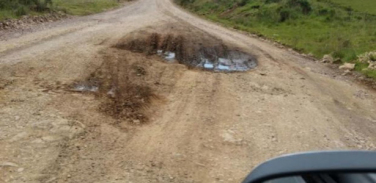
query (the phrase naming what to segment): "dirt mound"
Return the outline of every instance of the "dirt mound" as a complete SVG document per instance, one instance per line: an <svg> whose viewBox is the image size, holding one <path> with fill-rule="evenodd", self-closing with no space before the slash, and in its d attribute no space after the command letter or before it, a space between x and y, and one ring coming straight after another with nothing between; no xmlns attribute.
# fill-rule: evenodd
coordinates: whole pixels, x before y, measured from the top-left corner
<svg viewBox="0 0 376 183"><path fill-rule="evenodd" d="M246 71L255 68L257 65L257 61L255 57L233 48L226 45L220 40L206 34L198 30L175 30L180 28L169 27L163 33L159 33L156 31L140 31L132 33L116 44L114 47L119 49L128 50L149 55L157 54L163 57L170 62L176 61L189 67L189 68L193 68L197 67L209 70L230 72L235 71Z"/></svg>

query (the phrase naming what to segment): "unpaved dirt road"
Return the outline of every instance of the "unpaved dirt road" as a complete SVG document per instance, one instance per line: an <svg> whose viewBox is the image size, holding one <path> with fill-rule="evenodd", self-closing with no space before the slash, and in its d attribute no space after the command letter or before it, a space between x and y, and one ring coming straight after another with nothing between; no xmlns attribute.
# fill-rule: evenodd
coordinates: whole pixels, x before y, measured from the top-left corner
<svg viewBox="0 0 376 183"><path fill-rule="evenodd" d="M101 182L105 183L142 182L240 182L253 167L264 161L280 154L314 150L353 149L375 150L376 134L376 93L348 78L337 74L326 66L277 47L272 44L216 25L196 17L180 9L167 0L138 0L119 9L91 16L70 19L45 25L26 32L1 32L0 48L0 182L18 183L23 182ZM162 33L168 26L170 33L189 34L194 41L195 35L218 40L237 49L247 52L258 59L258 67L248 72L222 73L190 69L181 64L164 62L159 56L117 49L113 46L141 30ZM94 92L75 92L72 87L81 82L100 83L104 86L114 85L118 90L108 95L119 95L115 99L94 88L88 88ZM118 99L125 102L119 104Z"/></svg>

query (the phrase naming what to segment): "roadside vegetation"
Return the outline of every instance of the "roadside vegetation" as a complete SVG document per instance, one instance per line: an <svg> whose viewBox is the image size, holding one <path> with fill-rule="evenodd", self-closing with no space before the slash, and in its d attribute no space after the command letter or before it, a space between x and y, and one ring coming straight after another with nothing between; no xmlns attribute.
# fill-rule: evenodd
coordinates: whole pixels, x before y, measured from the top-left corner
<svg viewBox="0 0 376 183"><path fill-rule="evenodd" d="M299 51L307 54L311 54L318 58L322 58L325 54L331 54L337 61L357 63L355 69L367 75L367 76L376 78L376 71L368 68L370 64L366 61L361 61L357 56L376 50L376 9L375 7L376 1L372 0L359 0L355 1L351 0L174 0L179 4L188 9L198 14L231 27L263 36L293 48Z"/></svg>
<svg viewBox="0 0 376 183"><path fill-rule="evenodd" d="M2 20L8 18L16 18L23 15L30 14L36 14L47 11L51 8L52 4L52 0L0 0L0 20Z"/></svg>
<svg viewBox="0 0 376 183"><path fill-rule="evenodd" d="M101 11L118 6L121 2L126 0L0 0L0 21L6 19L16 18L20 17L24 15L37 15L43 13L54 11L62 11L69 14L76 15L84 15L101 12Z"/></svg>
<svg viewBox="0 0 376 183"><path fill-rule="evenodd" d="M87 15L89 14L101 12L107 9L115 7L119 5L119 0L53 0L55 9L63 10L65 12L69 14L76 15Z"/></svg>
<svg viewBox="0 0 376 183"><path fill-rule="evenodd" d="M357 11L364 12L371 14L376 15L376 1L372 0L330 0L336 4L345 7L350 7Z"/></svg>

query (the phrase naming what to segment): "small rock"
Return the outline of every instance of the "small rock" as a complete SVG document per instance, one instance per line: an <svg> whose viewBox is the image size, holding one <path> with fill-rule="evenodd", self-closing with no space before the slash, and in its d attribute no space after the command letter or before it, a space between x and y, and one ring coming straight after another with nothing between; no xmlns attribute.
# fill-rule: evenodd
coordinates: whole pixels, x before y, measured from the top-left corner
<svg viewBox="0 0 376 183"><path fill-rule="evenodd" d="M266 76L268 74L264 73L260 73L261 76Z"/></svg>
<svg viewBox="0 0 376 183"><path fill-rule="evenodd" d="M32 141L31 142L31 143L38 144L43 144L44 142L42 139L38 138Z"/></svg>
<svg viewBox="0 0 376 183"><path fill-rule="evenodd" d="M42 139L42 140L46 142L53 142L58 140L61 139L60 137L56 136L44 136L40 138Z"/></svg>
<svg viewBox="0 0 376 183"><path fill-rule="evenodd" d="M10 139L8 140L11 142L13 142L21 140L28 137L30 135L28 133L24 131L25 132L21 132L17 134Z"/></svg>
<svg viewBox="0 0 376 183"><path fill-rule="evenodd" d="M132 121L134 122L132 123L139 124L140 124L140 120L136 119Z"/></svg>
<svg viewBox="0 0 376 183"><path fill-rule="evenodd" d="M344 76L345 76L351 73L351 71L349 70L345 70L343 74L341 75Z"/></svg>
<svg viewBox="0 0 376 183"><path fill-rule="evenodd" d="M49 179L44 183L50 183L56 180L58 178L55 177L53 177Z"/></svg>
<svg viewBox="0 0 376 183"><path fill-rule="evenodd" d="M323 63L333 63L334 60L332 56L330 55L324 55L322 60L320 61Z"/></svg>
<svg viewBox="0 0 376 183"><path fill-rule="evenodd" d="M355 64L350 63L346 63L342 65L339 67L339 69L344 70L354 70L355 66Z"/></svg>
<svg viewBox="0 0 376 183"><path fill-rule="evenodd" d="M375 70L376 70L376 61L371 61L367 62L369 63L368 69Z"/></svg>
<svg viewBox="0 0 376 183"><path fill-rule="evenodd" d="M2 162L1 164L0 162L0 167L18 167L18 165L14 163L10 162Z"/></svg>
<svg viewBox="0 0 376 183"><path fill-rule="evenodd" d="M18 121L20 118L20 116L15 116L15 120Z"/></svg>

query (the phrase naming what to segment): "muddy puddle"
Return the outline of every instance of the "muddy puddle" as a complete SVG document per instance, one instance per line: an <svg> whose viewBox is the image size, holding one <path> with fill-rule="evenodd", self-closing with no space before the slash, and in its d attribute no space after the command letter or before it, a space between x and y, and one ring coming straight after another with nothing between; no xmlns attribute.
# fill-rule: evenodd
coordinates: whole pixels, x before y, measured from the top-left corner
<svg viewBox="0 0 376 183"><path fill-rule="evenodd" d="M189 65L198 68L203 68L201 69L221 72L238 72L247 71L253 69L257 67L257 63L255 59L253 57L241 52L235 51L230 51L227 55L227 57L219 57L218 55L214 55L214 58L210 58L203 56L199 57L200 62L196 65ZM158 50L157 55L161 56L166 62L170 63L179 62L176 58L176 53L168 51Z"/></svg>
<svg viewBox="0 0 376 183"><path fill-rule="evenodd" d="M168 62L172 62L176 61L176 53L168 51L159 50L158 49L157 54L163 58Z"/></svg>
<svg viewBox="0 0 376 183"><path fill-rule="evenodd" d="M218 72L242 72L257 68L257 59L253 56L244 52L231 48L222 43L222 41L209 37L204 36L201 40L196 36L167 34L149 33L145 33L141 35L131 35L118 43L113 47L120 49L128 50L134 52L140 52L149 55L157 55L164 59L167 63L178 63L186 65L190 68L200 68L200 69Z"/></svg>

